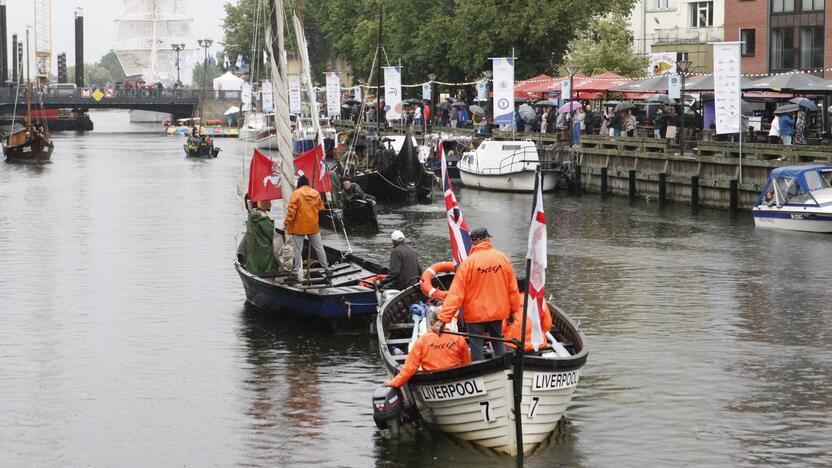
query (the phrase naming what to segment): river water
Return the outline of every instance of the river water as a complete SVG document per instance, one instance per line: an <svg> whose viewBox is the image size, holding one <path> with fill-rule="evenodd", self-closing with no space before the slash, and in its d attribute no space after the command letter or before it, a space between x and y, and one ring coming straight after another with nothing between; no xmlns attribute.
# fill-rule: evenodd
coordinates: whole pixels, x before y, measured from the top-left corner
<svg viewBox="0 0 832 468"><path fill-rule="evenodd" d="M278 466L304 464L327 466L513 466L512 460L479 451L427 431L408 430L394 440L377 431L371 418L370 394L386 377L374 340L365 336L327 335L250 308L231 262L243 215L236 192L244 147L239 141L219 141L224 150L215 161L185 160L181 138L159 135L158 126L129 124L125 112L95 112L95 133L57 135L53 163L42 167L0 164L0 452L3 466ZM832 465L832 306L830 236L755 230L750 216L637 201L557 193L546 198L550 253L548 293L581 324L589 339L590 353L575 399L551 440L527 460L527 466L673 466ZM354 252L385 263L392 229L402 229L419 251L423 266L450 256L442 204L438 203L381 212L382 234L351 237ZM496 246L522 266L530 196L459 189L458 197L470 226L488 226Z"/></svg>

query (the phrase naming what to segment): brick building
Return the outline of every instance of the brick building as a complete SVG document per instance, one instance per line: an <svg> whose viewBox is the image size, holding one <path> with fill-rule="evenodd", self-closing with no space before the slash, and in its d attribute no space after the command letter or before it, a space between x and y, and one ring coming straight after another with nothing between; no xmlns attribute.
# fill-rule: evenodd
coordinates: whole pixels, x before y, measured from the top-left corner
<svg viewBox="0 0 832 468"><path fill-rule="evenodd" d="M815 73L826 78L832 78L832 74L823 70L832 67L832 48L827 46L826 24L832 24L832 12L825 6L825 0L725 0L725 41L745 41L742 50L742 61L743 73L752 74L770 74L794 70L800 70Z"/></svg>

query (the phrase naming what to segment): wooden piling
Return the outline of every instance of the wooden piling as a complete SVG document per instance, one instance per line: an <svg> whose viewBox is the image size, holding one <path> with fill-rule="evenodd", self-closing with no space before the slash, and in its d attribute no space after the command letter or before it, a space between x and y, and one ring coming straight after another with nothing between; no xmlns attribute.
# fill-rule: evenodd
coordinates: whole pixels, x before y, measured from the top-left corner
<svg viewBox="0 0 832 468"><path fill-rule="evenodd" d="M602 197L606 195L608 191L608 167L603 167L600 169L601 173L600 192Z"/></svg>
<svg viewBox="0 0 832 468"><path fill-rule="evenodd" d="M736 212L738 208L738 180L734 179L729 182L730 198L729 207L731 212Z"/></svg>
<svg viewBox="0 0 832 468"><path fill-rule="evenodd" d="M628 191L630 199L635 199L636 197L636 171L634 170L629 170L629 191Z"/></svg>
<svg viewBox="0 0 832 468"><path fill-rule="evenodd" d="M667 174L663 172L659 173L658 186L658 196L660 204L665 203L667 196L666 197L667 192L666 187L667 189Z"/></svg>
<svg viewBox="0 0 832 468"><path fill-rule="evenodd" d="M691 176L691 205L694 207L698 207L699 203L699 176Z"/></svg>

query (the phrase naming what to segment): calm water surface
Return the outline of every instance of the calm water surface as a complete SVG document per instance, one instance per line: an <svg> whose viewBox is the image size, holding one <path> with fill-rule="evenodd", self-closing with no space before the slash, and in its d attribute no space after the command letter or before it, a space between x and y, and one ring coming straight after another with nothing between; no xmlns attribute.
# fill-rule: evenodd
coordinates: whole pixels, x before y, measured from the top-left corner
<svg viewBox="0 0 832 468"><path fill-rule="evenodd" d="M3 466L275 466L305 464L328 466L513 466L512 462L424 431L410 431L390 440L374 428L369 395L386 377L372 338L323 335L246 306L243 290L231 263L242 217L237 191L244 144L220 140L223 151L215 161L185 160L181 138L160 135L157 126L128 124L125 112L95 113L96 132L86 135L58 134L52 163L41 168L0 163L0 454ZM528 459L528 466L671 466L832 465L832 306L830 237L756 230L750 217L642 202L561 195L547 196L550 241L549 290L558 304L580 321L590 340L590 357L573 403L550 442ZM424 265L449 258L443 210L439 204L383 211L381 235L351 237L355 252L386 263L391 229L402 229L417 246ZM488 225L496 247L508 252L519 268L524 252L530 196L459 190L459 197L470 226ZM339 243L325 230L325 240Z"/></svg>

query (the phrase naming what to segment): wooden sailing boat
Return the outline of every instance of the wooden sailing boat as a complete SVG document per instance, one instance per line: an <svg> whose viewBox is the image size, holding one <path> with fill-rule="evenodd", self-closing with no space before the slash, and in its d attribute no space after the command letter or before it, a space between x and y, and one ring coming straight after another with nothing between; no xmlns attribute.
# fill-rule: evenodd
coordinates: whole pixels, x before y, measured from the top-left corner
<svg viewBox="0 0 832 468"><path fill-rule="evenodd" d="M30 69L29 60L27 59L27 75L26 80L27 108L25 126L15 125L13 120L12 129L9 135L3 142L3 150L7 160L12 161L44 163L50 161L54 145L45 127L39 123L33 125L31 116L32 98L33 90L29 75ZM27 29L26 40L27 58L29 53L29 32Z"/></svg>

